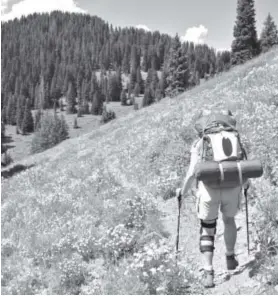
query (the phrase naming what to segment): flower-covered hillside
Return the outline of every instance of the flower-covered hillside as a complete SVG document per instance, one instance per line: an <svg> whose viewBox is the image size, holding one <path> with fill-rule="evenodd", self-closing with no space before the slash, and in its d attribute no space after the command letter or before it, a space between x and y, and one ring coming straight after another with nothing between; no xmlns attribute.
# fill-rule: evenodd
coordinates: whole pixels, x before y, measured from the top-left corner
<svg viewBox="0 0 278 296"><path fill-rule="evenodd" d="M243 140L251 157L261 158L265 169L264 176L253 183L252 194L277 208L278 156L278 48L213 79L172 100L166 99L150 107L108 123L95 131L74 139L68 140L54 148L26 159L21 164L34 166L8 179L2 179L2 294L63 294L67 293L104 294L193 293L199 289L197 281L190 272L192 265L176 266L157 206L166 190L179 185L186 171L189 160L189 148L196 135L191 121L201 109L221 105L232 110L238 121ZM265 227L272 229L275 216L269 216L258 228L258 233ZM188 231L188 240L197 245L196 232ZM188 213L188 223L197 223L194 211ZM271 239L277 243L277 232L270 231Z"/></svg>

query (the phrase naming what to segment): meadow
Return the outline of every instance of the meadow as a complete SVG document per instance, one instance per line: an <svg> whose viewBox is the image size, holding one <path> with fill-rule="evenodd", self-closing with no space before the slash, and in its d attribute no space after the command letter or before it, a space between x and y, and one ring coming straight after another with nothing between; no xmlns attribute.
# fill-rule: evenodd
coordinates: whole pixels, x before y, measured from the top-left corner
<svg viewBox="0 0 278 296"><path fill-rule="evenodd" d="M274 49L243 65L234 68L173 99L166 98L156 104L112 121L89 133L70 139L47 151L24 158L19 163L30 168L8 179L2 179L2 275L2 294L189 294L202 292L194 270L194 263L175 264L173 246L163 224L159 206L166 190L180 186L188 165L190 146L197 135L193 126L194 118L202 108L224 107L230 109L237 119L240 132L250 158L260 158L264 167L264 177L251 182L250 196L255 232L252 237L260 246L260 257L258 269L268 273L273 285L278 284L278 265L270 257L277 247L278 193L278 49ZM188 240L197 243L197 230L188 232ZM188 212L188 222L196 223L195 212Z"/></svg>

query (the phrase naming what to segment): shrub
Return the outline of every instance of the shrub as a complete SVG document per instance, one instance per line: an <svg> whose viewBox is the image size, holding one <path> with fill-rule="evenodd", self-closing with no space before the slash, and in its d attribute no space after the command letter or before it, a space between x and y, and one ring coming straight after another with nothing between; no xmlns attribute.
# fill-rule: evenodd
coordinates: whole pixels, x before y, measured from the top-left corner
<svg viewBox="0 0 278 296"><path fill-rule="evenodd" d="M77 118L74 118L74 121L73 128L76 129L78 128Z"/></svg>
<svg viewBox="0 0 278 296"><path fill-rule="evenodd" d="M116 115L114 111L110 110L107 110L104 106L102 114L101 123L105 124L106 123L116 118Z"/></svg>
<svg viewBox="0 0 278 296"><path fill-rule="evenodd" d="M13 162L12 158L8 152L7 151L6 147L3 147L3 154L2 158L1 163L2 164L5 166L7 166ZM1 146L1 151L2 149L2 144Z"/></svg>
<svg viewBox="0 0 278 296"><path fill-rule="evenodd" d="M36 131L31 143L31 152L36 153L41 152L54 146L68 138L68 127L66 123L65 119L63 115L61 117L50 115L52 114L47 114L41 118L41 124L40 128Z"/></svg>

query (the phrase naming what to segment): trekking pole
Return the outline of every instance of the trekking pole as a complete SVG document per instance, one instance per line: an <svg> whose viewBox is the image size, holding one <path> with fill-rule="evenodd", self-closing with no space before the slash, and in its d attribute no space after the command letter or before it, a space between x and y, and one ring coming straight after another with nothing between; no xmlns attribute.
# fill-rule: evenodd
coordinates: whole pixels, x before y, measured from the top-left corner
<svg viewBox="0 0 278 296"><path fill-rule="evenodd" d="M176 245L176 262L178 258L179 244L179 237L180 225L180 221L181 209L182 197L180 193L177 197L178 201L178 217L177 228Z"/></svg>
<svg viewBox="0 0 278 296"><path fill-rule="evenodd" d="M248 256L250 253L249 236L249 222L248 207L247 189L244 189L244 193L246 206L246 221L247 237L247 242L248 252Z"/></svg>

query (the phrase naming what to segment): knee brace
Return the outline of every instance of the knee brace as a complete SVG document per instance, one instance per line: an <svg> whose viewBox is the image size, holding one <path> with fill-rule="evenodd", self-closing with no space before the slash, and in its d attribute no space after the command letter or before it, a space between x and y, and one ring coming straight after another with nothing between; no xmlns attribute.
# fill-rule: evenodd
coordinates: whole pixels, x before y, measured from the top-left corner
<svg viewBox="0 0 278 296"><path fill-rule="evenodd" d="M200 251L201 253L208 252L213 252L214 250L214 236L216 232L216 224L217 220L216 219L211 223L207 223L207 221L205 221L201 220L200 237ZM203 231L204 229L209 230L213 230L213 235L209 235L206 233L204 235ZM207 232L209 231L205 231Z"/></svg>

